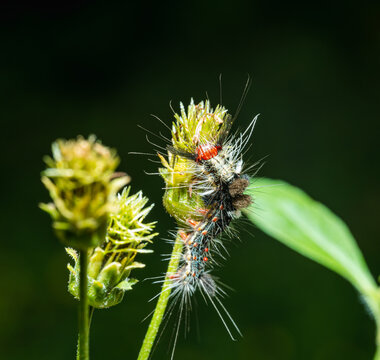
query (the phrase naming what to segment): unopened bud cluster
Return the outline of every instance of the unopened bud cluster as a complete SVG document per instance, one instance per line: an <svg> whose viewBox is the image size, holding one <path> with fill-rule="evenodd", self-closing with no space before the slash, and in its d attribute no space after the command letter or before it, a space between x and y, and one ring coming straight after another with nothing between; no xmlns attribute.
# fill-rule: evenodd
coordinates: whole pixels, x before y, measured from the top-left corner
<svg viewBox="0 0 380 360"><path fill-rule="evenodd" d="M126 174L114 172L119 163L119 158L114 150L104 146L93 135L86 139L79 137L74 140L58 140L52 144L52 156L44 159L48 167L42 174L42 181L48 190L53 202L39 206L50 214L53 220L53 227L57 235L64 244L69 246L66 250L76 264L68 266L70 272L69 291L74 297L79 299L80 289L80 253L87 254L89 259L87 268L89 304L96 308L105 308L118 304L123 298L125 291L130 290L137 281L130 277L131 270L146 266L134 260L137 254L151 252L145 248L158 233L153 233L155 222L145 222L145 218L154 205L146 206L149 200L139 192L130 196L130 188L124 188L120 195L116 193L131 180Z"/></svg>
<svg viewBox="0 0 380 360"><path fill-rule="evenodd" d="M226 109L218 105L213 111L208 100L195 105L192 99L186 113L183 103L180 104L180 114L174 114L176 120L172 126L172 144L174 149L181 152L196 153L196 147L201 143L215 142L218 138L218 134L228 126L228 122L229 116ZM174 217L178 223L185 223L190 217L194 219L202 218L202 214L194 214L194 209L204 207L203 200L197 193L192 191L192 187L196 184L196 178L194 172L194 162L184 157L178 157L168 151L167 159L159 155L161 162L164 167L159 169L160 173L164 180L166 185L166 189L163 199L163 203L168 213Z"/></svg>
<svg viewBox="0 0 380 360"><path fill-rule="evenodd" d="M53 227L58 237L65 245L82 250L92 248L100 244L104 239L107 227L109 213L112 209L115 196L118 190L129 182L129 177L124 174L114 173L120 161L116 151L101 144L93 135L86 139L79 137L74 140L58 140L52 144L52 157L45 156L44 160L48 168L42 174L42 181L49 192L53 202L46 204L40 204L41 208L49 213L53 220Z"/></svg>
<svg viewBox="0 0 380 360"><path fill-rule="evenodd" d="M147 253L152 251L145 248L158 233L153 233L155 222L144 223L145 218L154 205L146 206L148 199L142 195L141 191L129 197L130 188L125 188L121 194L119 194L115 204L115 208L109 217L107 232L105 239L102 245L97 247L91 251L89 258L88 273L88 292L89 304L96 308L106 308L118 304L122 299L125 292L132 289L137 280L130 277L131 270L138 268L142 268L146 265L135 261L135 258L138 253ZM70 271L69 290L74 297L79 298L79 257L76 251L70 248L66 251L71 255L75 262L74 267L69 264L68 267Z"/></svg>

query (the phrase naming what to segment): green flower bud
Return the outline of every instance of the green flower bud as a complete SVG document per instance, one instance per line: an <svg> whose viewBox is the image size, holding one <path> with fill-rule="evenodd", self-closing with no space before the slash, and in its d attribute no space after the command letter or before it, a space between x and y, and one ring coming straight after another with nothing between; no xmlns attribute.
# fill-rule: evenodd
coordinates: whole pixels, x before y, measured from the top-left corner
<svg viewBox="0 0 380 360"><path fill-rule="evenodd" d="M230 116L225 108L219 105L215 109L212 109L209 101L201 102L195 106L193 99L192 98L186 113L183 103L180 103L180 114L175 114L174 116L177 122L173 122L172 129L172 143L174 148L191 153L195 153L196 148L200 142L204 143L209 142L213 142L217 139L219 132L228 130Z"/></svg>
<svg viewBox="0 0 380 360"><path fill-rule="evenodd" d="M163 204L168 213L175 218L179 224L184 223L189 219L190 215L194 218L193 209L203 207L203 200L199 195L191 194L191 185L194 180L193 175L189 170L192 165L190 160L183 158L176 157L169 152L168 153L168 158L169 162L162 156L158 154L164 167L159 169L160 174L164 178L166 185L165 192L163 198Z"/></svg>
<svg viewBox="0 0 380 360"><path fill-rule="evenodd" d="M53 227L58 237L64 244L74 248L83 250L96 247L103 242L107 227L108 215L112 208L113 200L118 190L129 182L130 178L122 173L114 173L119 161L116 151L102 145L93 135L86 139L79 137L75 140L58 140L52 144L52 157L45 157L44 160L48 168L42 172L42 181L49 192L54 203L40 204L41 208L50 214L53 220Z"/></svg>
<svg viewBox="0 0 380 360"><path fill-rule="evenodd" d="M110 213L107 230L104 243L90 251L88 270L88 294L89 304L96 308L106 308L116 305L122 301L125 291L130 290L137 280L130 278L131 270L144 267L145 265L134 260L138 253L149 253L153 251L144 249L158 233L152 233L156 222L144 223L145 218L154 205L146 206L148 199L142 195L141 191L129 197L130 190L129 186L118 196L114 203L114 211ZM68 248L67 252L74 260L75 266L67 265L70 272L69 291L75 298L79 299L79 256L75 250Z"/></svg>
<svg viewBox="0 0 380 360"><path fill-rule="evenodd" d="M176 120L172 125L172 141L173 147L177 150L195 154L199 143L215 142L220 132L228 132L228 129L230 116L225 108L219 105L213 110L210 106L209 101L202 102L195 106L193 98L186 112L183 104L180 102L180 114L174 114ZM175 218L179 224L184 223L190 218L195 219L202 219L202 215L194 214L194 209L203 208L204 204L202 198L194 192L192 192L192 187L196 180L193 170L194 162L186 158L175 156L169 150L167 159L159 154L161 162L164 167L159 169L160 174L164 180L166 185L163 203L168 213Z"/></svg>

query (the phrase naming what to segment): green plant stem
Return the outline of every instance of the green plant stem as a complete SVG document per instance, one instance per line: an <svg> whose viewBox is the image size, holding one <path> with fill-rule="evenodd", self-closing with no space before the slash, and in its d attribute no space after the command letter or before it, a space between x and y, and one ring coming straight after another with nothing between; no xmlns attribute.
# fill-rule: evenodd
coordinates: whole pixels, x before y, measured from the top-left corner
<svg viewBox="0 0 380 360"><path fill-rule="evenodd" d="M378 345L377 344L377 348L374 358L374 360L380 360L380 346Z"/></svg>
<svg viewBox="0 0 380 360"><path fill-rule="evenodd" d="M91 306L90 305L89 316L89 322L88 327L90 332L90 330L91 324L93 315L95 308ZM80 355L79 350L80 346L79 345L80 337L78 333L77 349L77 353L76 360L80 360Z"/></svg>
<svg viewBox="0 0 380 360"><path fill-rule="evenodd" d="M364 298L365 299L367 303L369 308L370 308L376 324L376 352L374 356L373 360L380 360L380 287L378 287L373 291L368 292Z"/></svg>
<svg viewBox="0 0 380 360"><path fill-rule="evenodd" d="M81 250L80 253L80 292L79 315L79 347L78 345L79 360L89 360L89 310L87 293L88 287L87 269L88 265L88 250Z"/></svg>
<svg viewBox="0 0 380 360"><path fill-rule="evenodd" d="M377 331L376 352L373 360L380 360L380 347L379 338L380 330L379 327Z"/></svg>
<svg viewBox="0 0 380 360"><path fill-rule="evenodd" d="M378 317L378 315L375 315L376 325L376 331L377 329L376 338L376 352L373 360L380 360L380 320Z"/></svg>
<svg viewBox="0 0 380 360"><path fill-rule="evenodd" d="M171 280L169 279L169 275L174 273L177 271L182 251L183 241L179 235L177 235L169 263L164 283L153 315L146 334L141 348L138 356L138 360L146 360L148 359L156 337L165 312L168 301L171 291L170 284L171 286Z"/></svg>

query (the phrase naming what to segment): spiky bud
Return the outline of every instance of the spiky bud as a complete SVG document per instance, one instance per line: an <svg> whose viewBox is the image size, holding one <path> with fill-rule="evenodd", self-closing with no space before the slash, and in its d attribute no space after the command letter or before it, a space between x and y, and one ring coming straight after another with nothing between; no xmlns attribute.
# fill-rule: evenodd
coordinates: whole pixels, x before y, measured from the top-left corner
<svg viewBox="0 0 380 360"><path fill-rule="evenodd" d="M218 105L213 111L208 100L195 105L192 99L186 113L184 105L180 102L180 114L174 114L175 120L172 126L172 144L174 149L183 152L195 154L197 146L201 143L215 142L221 132L228 133L228 129L230 116L225 108ZM168 151L167 159L159 154L161 162L164 167L159 169L160 173L164 180L166 185L166 189L163 199L163 203L168 213L175 218L178 223L185 223L190 217L194 219L202 219L202 214L194 214L194 208L203 208L204 204L202 198L197 193L192 191L192 187L196 186L194 172L194 162L184 157L178 157Z"/></svg>
<svg viewBox="0 0 380 360"><path fill-rule="evenodd" d="M144 223L145 218L154 205L146 206L148 199L142 195L141 191L129 197L130 187L127 187L118 196L115 202L114 211L110 213L105 241L102 245L97 247L90 252L88 268L88 294L89 304L96 308L106 308L116 305L122 301L125 291L131 290L137 280L130 277L131 270L144 267L144 263L136 262L135 258L138 253L148 253L152 251L145 248L158 233L152 233L156 222ZM79 256L75 250L68 248L67 252L73 258L75 263L74 267L69 264L68 267L70 271L69 291L75 298L79 298Z"/></svg>
<svg viewBox="0 0 380 360"><path fill-rule="evenodd" d="M103 145L93 135L86 139L80 136L74 140L58 140L52 144L52 157L46 156L44 160L47 166L46 170L42 172L42 181L49 192L53 202L46 204L40 204L41 208L50 214L53 220L53 227L59 239L66 245L77 249L84 250L96 247L103 242L107 227L108 216L112 208L117 191L129 182L130 178L122 173L115 173L119 160L116 151Z"/></svg>
<svg viewBox="0 0 380 360"><path fill-rule="evenodd" d="M174 116L176 120L172 126L172 141L174 149L182 150L190 153L194 153L197 146L200 143L214 142L218 138L218 134L222 132L226 133L227 127L228 129L230 116L228 113L227 109L219 105L215 109L212 109L209 101L201 102L199 104L195 105L192 98L186 113L183 103L180 103L180 114L175 114Z"/></svg>

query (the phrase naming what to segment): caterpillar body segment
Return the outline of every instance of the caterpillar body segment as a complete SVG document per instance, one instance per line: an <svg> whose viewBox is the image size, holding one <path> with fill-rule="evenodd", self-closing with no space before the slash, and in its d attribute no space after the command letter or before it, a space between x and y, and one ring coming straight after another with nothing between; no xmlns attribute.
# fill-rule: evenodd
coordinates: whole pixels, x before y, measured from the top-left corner
<svg viewBox="0 0 380 360"><path fill-rule="evenodd" d="M207 285L206 289L210 289L213 297L217 286L209 272L216 263L213 259L212 251L214 247L218 250L214 243L230 224L233 219L239 215L239 210L251 204L251 198L243 193L249 182L246 176L240 174L242 167L242 161L233 159L230 154L224 151L221 145L204 144L197 147L196 170L198 183L203 184L200 193L206 206L206 212L203 208L204 218L200 221L188 219L189 228L182 229L182 234L187 234L183 237L184 243L184 250L180 268L176 274L172 275L173 287L193 294L206 280Z"/></svg>

